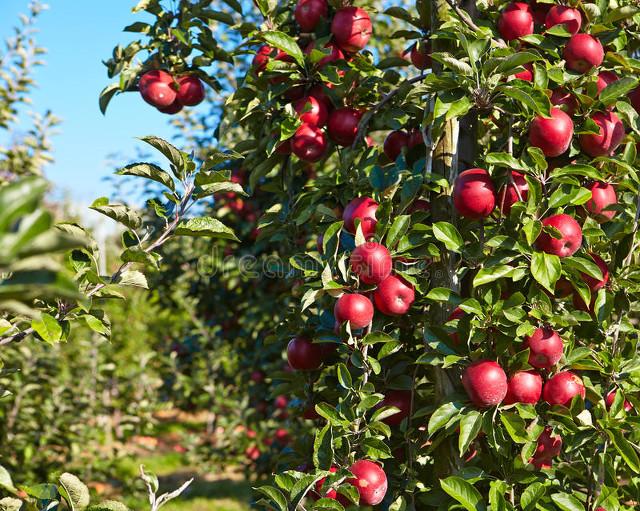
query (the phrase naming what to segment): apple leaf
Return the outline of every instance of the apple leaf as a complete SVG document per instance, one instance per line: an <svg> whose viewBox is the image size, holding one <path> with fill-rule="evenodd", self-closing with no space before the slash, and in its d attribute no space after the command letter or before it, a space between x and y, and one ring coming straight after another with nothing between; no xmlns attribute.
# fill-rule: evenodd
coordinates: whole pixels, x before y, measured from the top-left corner
<svg viewBox="0 0 640 511"><path fill-rule="evenodd" d="M558 281L561 275L561 264L560 259L557 255L549 254L544 252L534 251L532 256L530 269L535 280L551 293L554 292L556 282Z"/></svg>

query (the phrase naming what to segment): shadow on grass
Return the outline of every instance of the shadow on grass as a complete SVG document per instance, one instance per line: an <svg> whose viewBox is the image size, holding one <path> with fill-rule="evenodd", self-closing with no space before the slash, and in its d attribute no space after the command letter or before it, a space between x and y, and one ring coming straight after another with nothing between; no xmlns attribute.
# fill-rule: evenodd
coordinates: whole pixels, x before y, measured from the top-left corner
<svg viewBox="0 0 640 511"><path fill-rule="evenodd" d="M161 488L176 488L192 477L196 478L193 482L181 496L180 500L184 501L201 498L231 499L247 503L251 501L252 494L251 485L247 480L236 480L228 478L219 479L212 481L203 480L200 474L188 472L181 472L172 474L159 478Z"/></svg>

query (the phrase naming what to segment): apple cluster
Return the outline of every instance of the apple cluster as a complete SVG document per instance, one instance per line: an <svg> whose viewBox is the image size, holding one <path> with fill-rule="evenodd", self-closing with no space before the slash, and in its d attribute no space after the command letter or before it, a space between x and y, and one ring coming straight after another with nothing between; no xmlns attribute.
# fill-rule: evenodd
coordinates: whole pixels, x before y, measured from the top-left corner
<svg viewBox="0 0 640 511"><path fill-rule="evenodd" d="M143 99L148 103L156 108L161 112L167 114L175 114L181 111L184 106L195 106L202 102L205 96L205 90L202 81L195 74L188 74L177 77L166 71L162 70L151 70L143 74L140 78L138 84L138 89Z"/></svg>

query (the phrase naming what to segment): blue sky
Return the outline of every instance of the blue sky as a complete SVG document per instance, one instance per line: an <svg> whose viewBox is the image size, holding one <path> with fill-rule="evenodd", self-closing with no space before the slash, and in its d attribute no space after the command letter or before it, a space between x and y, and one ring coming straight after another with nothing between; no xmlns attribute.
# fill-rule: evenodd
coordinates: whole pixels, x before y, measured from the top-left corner
<svg viewBox="0 0 640 511"><path fill-rule="evenodd" d="M58 192L67 191L76 202L90 203L94 198L110 194L109 186L99 180L115 170L107 165L107 155L120 153L123 159L134 156L136 147L142 148L142 143L134 137L152 134L166 138L171 134L167 116L158 112L144 102L137 93L122 94L113 99L105 117L99 112L98 97L103 87L109 83L102 61L110 56L112 48L118 43L128 42L135 35L122 33L122 28L137 19L130 11L136 0L48 0L49 9L42 14L38 26L40 32L37 37L40 44L48 49L45 66L36 70L35 78L39 86L33 95L34 110L42 112L50 108L62 121L59 134L53 139L55 163L47 168L47 177L55 183ZM19 13L27 12L28 0L0 0L0 34L3 39L10 35Z"/></svg>

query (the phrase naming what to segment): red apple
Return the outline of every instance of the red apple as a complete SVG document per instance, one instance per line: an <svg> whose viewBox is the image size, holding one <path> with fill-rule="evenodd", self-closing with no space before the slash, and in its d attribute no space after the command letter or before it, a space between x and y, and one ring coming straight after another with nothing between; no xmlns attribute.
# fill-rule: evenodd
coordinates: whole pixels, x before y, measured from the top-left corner
<svg viewBox="0 0 640 511"><path fill-rule="evenodd" d="M316 370L321 367L324 357L324 353L322 344L313 343L310 339L303 337L295 337L288 343L287 350L287 356L290 367L295 370L306 371Z"/></svg>
<svg viewBox="0 0 640 511"><path fill-rule="evenodd" d="M558 214L545 218L542 222L543 226L549 226L555 228L560 232L562 237L558 239L545 232L541 232L536 241L536 247L541 250L547 253L557 255L560 257L567 257L572 255L580 248L582 241L582 230L580 226L573 217L566 214Z"/></svg>
<svg viewBox="0 0 640 511"><path fill-rule="evenodd" d="M579 10L559 5L554 5L548 12L545 19L545 25L547 29L560 24L564 24L567 30L574 35L580 30L582 22L582 17Z"/></svg>
<svg viewBox="0 0 640 511"><path fill-rule="evenodd" d="M610 390L605 397L605 402L607 410L609 410L613 404L617 393L617 389L613 388L615 389ZM623 405L625 412L629 412L633 409L633 405L629 401L625 399Z"/></svg>
<svg viewBox="0 0 640 511"><path fill-rule="evenodd" d="M358 7L350 6L338 10L334 15L331 26L331 31L336 42L344 50L353 53L360 51L366 46L372 34L372 24L368 13L363 9Z"/></svg>
<svg viewBox="0 0 640 511"><path fill-rule="evenodd" d="M500 16L497 26L499 33L504 40L509 41L534 33L534 24L533 15L528 4L521 2L514 2L507 6Z"/></svg>
<svg viewBox="0 0 640 511"><path fill-rule="evenodd" d="M607 183L595 182L589 188L592 194L591 198L585 205L585 209L600 223L606 222L612 219L615 215L617 211L604 209L609 206L617 204L617 197L615 189L613 185Z"/></svg>
<svg viewBox="0 0 640 511"><path fill-rule="evenodd" d="M419 211L423 211L428 212L432 209L429 201L422 199L415 199L411 205L408 209L408 213L414 213Z"/></svg>
<svg viewBox="0 0 640 511"><path fill-rule="evenodd" d="M453 194L453 200L454 206L460 215L472 219L479 219L488 217L494 209L496 204L496 193L495 188L490 176L486 170L482 169L474 168L465 171L458 175L454 183Z"/></svg>
<svg viewBox="0 0 640 511"><path fill-rule="evenodd" d="M532 82L534 76L533 72L534 72L533 66L531 63L527 63L523 65L524 69L524 70L514 74L514 78L522 80Z"/></svg>
<svg viewBox="0 0 640 511"><path fill-rule="evenodd" d="M345 147L352 145L358 132L358 128L362 113L354 108L346 107L333 110L329 116L328 123L328 133L331 139L337 144Z"/></svg>
<svg viewBox="0 0 640 511"><path fill-rule="evenodd" d="M570 115L574 115L578 108L579 104L575 96L564 88L556 88L552 93L550 99L551 103L555 106L560 108Z"/></svg>
<svg viewBox="0 0 640 511"><path fill-rule="evenodd" d="M245 449L245 455L249 460L254 461L255 461L260 457L261 453L258 447L254 445L250 446Z"/></svg>
<svg viewBox="0 0 640 511"><path fill-rule="evenodd" d="M389 133L384 142L383 149L385 154L393 163L401 153L403 148L408 147L410 138L408 133L401 130L397 130Z"/></svg>
<svg viewBox="0 0 640 511"><path fill-rule="evenodd" d="M586 394L584 385L581 379L575 374L569 371L564 371L558 373L546 382L543 389L543 399L548 403L552 405L558 405L569 406L573 397L579 395L584 399Z"/></svg>
<svg viewBox="0 0 640 511"><path fill-rule="evenodd" d="M336 322L340 324L349 322L352 329L359 329L367 327L372 321L374 313L373 303L367 297L361 294L355 293L345 293L337 300L334 309L334 315Z"/></svg>
<svg viewBox="0 0 640 511"><path fill-rule="evenodd" d="M496 362L489 360L481 360L475 362L468 366L463 375L462 380L463 385L470 399L477 407L484 408L488 408L500 404L506 396L508 388L507 376L501 366Z"/></svg>
<svg viewBox="0 0 640 511"><path fill-rule="evenodd" d="M574 131L573 120L560 108L554 107L551 111L551 118L547 118L540 116L535 117L530 126L529 135L529 141L532 146L540 148L546 157L554 157L559 156L565 152L570 146Z"/></svg>
<svg viewBox="0 0 640 511"><path fill-rule="evenodd" d="M143 100L157 108L165 108L169 107L175 102L177 95L174 78L171 74L161 70L154 70L144 73L140 78L138 87Z"/></svg>
<svg viewBox="0 0 640 511"><path fill-rule="evenodd" d="M559 334L549 327L537 328L531 336L526 337L524 346L530 349L529 363L532 367L543 369L549 369L556 365L563 355L563 342Z"/></svg>
<svg viewBox="0 0 640 511"><path fill-rule="evenodd" d="M523 403L536 404L540 399L542 392L542 377L537 373L533 371L518 371L512 375L508 382L508 387L507 394L504 400L505 404Z"/></svg>
<svg viewBox="0 0 640 511"><path fill-rule="evenodd" d="M276 409L282 410L286 409L288 405L288 400L285 396L281 395L278 395L274 400L274 405Z"/></svg>
<svg viewBox="0 0 640 511"><path fill-rule="evenodd" d="M166 114L171 115L175 114L181 111L183 107L183 105L176 97L176 99L172 104L167 107L157 107L158 111L159 111Z"/></svg>
<svg viewBox="0 0 640 511"><path fill-rule="evenodd" d="M394 390L386 392L384 400L381 402L379 406L384 407L394 407L400 410L394 414L383 419L383 422L391 426L397 426L401 424L402 420L409 416L411 408L411 391L401 390Z"/></svg>
<svg viewBox="0 0 640 511"><path fill-rule="evenodd" d="M376 212L378 207L378 203L369 197L359 197L352 200L344 209L343 216L344 226L350 233L355 234L356 230L356 220L360 220L360 224L365 240L374 235L377 223L376 216Z"/></svg>
<svg viewBox="0 0 640 511"><path fill-rule="evenodd" d="M598 255L594 253L589 253L593 260L602 272L602 279L598 279L584 273L580 273L584 281L589 287L592 292L597 291L602 288L606 285L609 279L609 272L608 267L605 261Z"/></svg>
<svg viewBox="0 0 640 511"><path fill-rule="evenodd" d="M384 280L380 283L374 292L374 299L377 309L386 315L403 315L407 313L411 306L415 298L415 294L413 286L403 278L395 274L391 274Z"/></svg>
<svg viewBox="0 0 640 511"><path fill-rule="evenodd" d="M386 494L388 485L386 475L383 469L376 463L366 460L357 460L348 470L355 476L346 481L356 487L360 496L359 503L362 506L375 506L381 503Z"/></svg>
<svg viewBox="0 0 640 511"><path fill-rule="evenodd" d="M388 250L385 246L375 242L367 242L355 248L350 257L350 263L351 271L359 277L360 281L366 284L378 284L384 280L391 274L392 266L392 259Z"/></svg>
<svg viewBox="0 0 640 511"><path fill-rule="evenodd" d="M291 140L291 151L303 161L312 162L316 162L322 159L326 152L327 144L326 136L322 130L316 126L306 124L302 124L296 131Z"/></svg>
<svg viewBox="0 0 640 511"><path fill-rule="evenodd" d="M628 97L632 105L637 112L640 113L640 86L631 91L628 95Z"/></svg>
<svg viewBox="0 0 640 511"><path fill-rule="evenodd" d="M294 104L294 109L302 122L314 126L321 127L325 125L328 119L328 111L325 103L317 99L316 97L311 95L298 99Z"/></svg>
<svg viewBox="0 0 640 511"><path fill-rule="evenodd" d="M528 184L523 173L515 171L511 171L513 182L509 182L500 189L498 193L498 204L503 214L508 215L510 212L513 205L520 200L526 201L528 197Z"/></svg>
<svg viewBox="0 0 640 511"><path fill-rule="evenodd" d="M615 82L619 80L617 74L611 71L603 71L598 74L597 84L596 82L598 95L610 84Z"/></svg>
<svg viewBox="0 0 640 511"><path fill-rule="evenodd" d="M465 316L465 312L460 307L456 307L448 317L447 322L452 322L450 321L458 320ZM460 345L460 338L458 332L454 332L449 334L452 341L454 345Z"/></svg>
<svg viewBox="0 0 640 511"><path fill-rule="evenodd" d="M605 112L597 112L593 115L592 119L599 128L599 134L584 134L580 135L579 140L582 151L592 157L607 156L611 156L621 143L625 135L625 129L622 122L615 113L609 111Z"/></svg>
<svg viewBox="0 0 640 511"><path fill-rule="evenodd" d="M419 41L411 47L410 55L410 59L413 65L418 69L422 70L430 68L432 66L431 49L431 45L429 41Z"/></svg>
<svg viewBox="0 0 640 511"><path fill-rule="evenodd" d="M323 486L327 478L323 477L317 481L315 485L315 489L316 495L313 496L314 499L325 498L336 500L341 503L345 506L349 506L350 502L346 497L338 493L338 491L334 488L330 488L326 490L323 490ZM336 466L331 466L328 472L334 473L338 470Z"/></svg>
<svg viewBox="0 0 640 511"><path fill-rule="evenodd" d="M258 370L256 370L251 373L250 378L253 382L257 383L261 383L265 381L265 376L263 372Z"/></svg>
<svg viewBox="0 0 640 511"><path fill-rule="evenodd" d="M177 93L177 98L183 106L195 106L202 102L205 96L205 91L204 86L200 78L195 75L185 75L177 79L179 87Z"/></svg>
<svg viewBox="0 0 640 511"><path fill-rule="evenodd" d="M574 34L565 47L563 55L569 69L584 74L594 67L600 66L604 59L604 50L602 45L599 40L588 34L584 33Z"/></svg>
<svg viewBox="0 0 640 511"><path fill-rule="evenodd" d="M328 5L326 0L298 0L294 12L294 17L303 32L310 32L314 30L321 20L322 18L326 18L328 14Z"/></svg>
<svg viewBox="0 0 640 511"><path fill-rule="evenodd" d="M562 438L558 435L552 435L552 429L547 425L537 440L537 446L533 456L529 461L531 463L539 470L543 468L547 469L551 468L552 463L552 459L560 454L562 447Z"/></svg>

